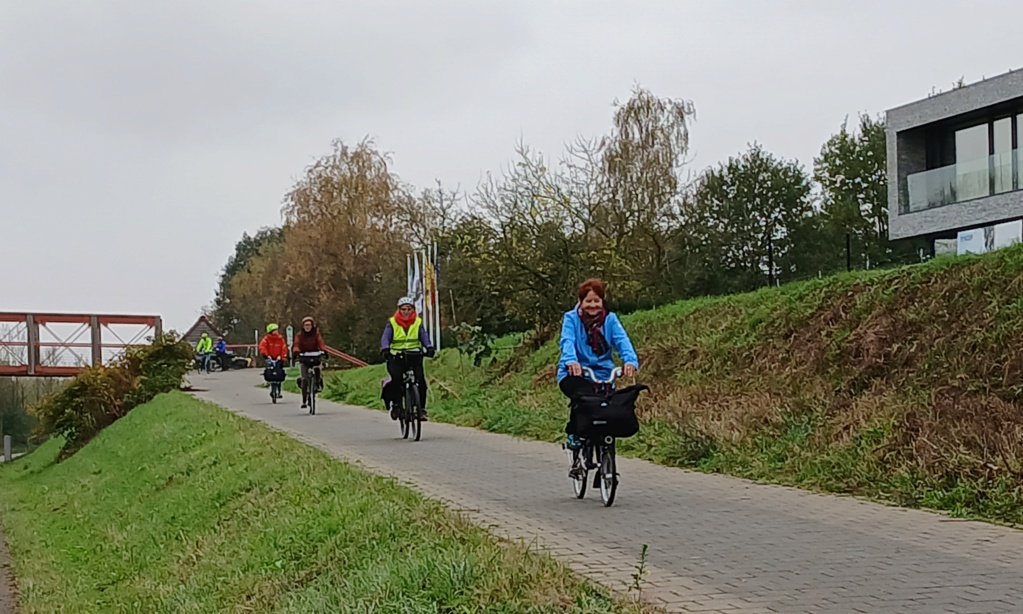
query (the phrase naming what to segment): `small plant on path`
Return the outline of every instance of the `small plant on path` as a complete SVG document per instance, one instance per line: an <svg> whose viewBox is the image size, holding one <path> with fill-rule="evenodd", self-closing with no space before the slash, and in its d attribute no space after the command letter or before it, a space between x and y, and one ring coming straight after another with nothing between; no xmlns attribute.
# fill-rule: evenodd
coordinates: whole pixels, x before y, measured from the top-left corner
<svg viewBox="0 0 1023 614"><path fill-rule="evenodd" d="M644 579L649 573L647 565L648 544L643 544L641 550L639 562L635 567L635 571L631 574L632 580L632 584L628 587L628 592L636 591L638 600L642 599L642 594Z"/></svg>

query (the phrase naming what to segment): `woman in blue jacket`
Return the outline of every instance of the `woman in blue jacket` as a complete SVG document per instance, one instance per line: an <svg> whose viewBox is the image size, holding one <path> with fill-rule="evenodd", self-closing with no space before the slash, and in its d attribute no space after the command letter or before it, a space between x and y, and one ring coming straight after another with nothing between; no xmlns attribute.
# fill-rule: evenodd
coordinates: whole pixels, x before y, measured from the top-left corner
<svg viewBox="0 0 1023 614"><path fill-rule="evenodd" d="M560 342L561 355L558 366L557 378L560 389L570 400L571 412L575 412L575 404L571 402L577 394L594 391L594 383L583 375L583 367L589 367L598 379L607 380L615 367L612 351L616 351L624 364L623 375L631 378L639 368L638 357L630 339L616 314L608 312L604 305L606 286L600 279L589 279L581 284L578 291L578 305L564 314ZM570 416L566 429L569 447L575 449L581 448L581 442L574 432L574 416Z"/></svg>

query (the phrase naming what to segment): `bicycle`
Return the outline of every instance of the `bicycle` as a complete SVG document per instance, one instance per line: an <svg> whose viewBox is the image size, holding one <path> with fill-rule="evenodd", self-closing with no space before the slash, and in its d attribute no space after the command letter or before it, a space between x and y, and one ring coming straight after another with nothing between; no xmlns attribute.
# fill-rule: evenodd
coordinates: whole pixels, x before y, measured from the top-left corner
<svg viewBox="0 0 1023 614"><path fill-rule="evenodd" d="M601 501L605 507L610 507L614 502L619 481L616 465L616 437L608 435L601 435L596 442L589 437L581 437L582 445L580 449L570 449L566 443L562 446L567 452L571 466L570 477L576 498L583 499L587 491L589 471L596 470L592 487L600 489ZM583 367L583 371L594 384L595 393L609 397L616 389L615 380L623 375L622 367L616 367L608 380L600 381L589 367Z"/></svg>
<svg viewBox="0 0 1023 614"><path fill-rule="evenodd" d="M196 371L200 374L204 373L209 374L215 370L214 366L213 353L201 352L196 357Z"/></svg>
<svg viewBox="0 0 1023 614"><path fill-rule="evenodd" d="M270 395L273 405L277 403L278 399L282 398L282 382L275 379L273 380L268 380ZM267 370L276 373L280 367L280 361L275 359L267 358L266 361L267 365L266 366Z"/></svg>
<svg viewBox="0 0 1023 614"><path fill-rule="evenodd" d="M318 351L314 352L305 352L298 354L299 361L309 367L310 381L302 381L303 392L308 391L308 403L310 415L315 415L316 395L322 389L323 383L321 371L321 360L323 352Z"/></svg>
<svg viewBox="0 0 1023 614"><path fill-rule="evenodd" d="M422 423L420 419L420 412L422 408L418 381L413 370L406 359L409 356L424 356L423 352L414 350L408 350L392 354L391 360L401 360L405 367L402 380L402 402L398 410L398 421L402 438L407 439L411 436L414 441L420 441L422 433Z"/></svg>

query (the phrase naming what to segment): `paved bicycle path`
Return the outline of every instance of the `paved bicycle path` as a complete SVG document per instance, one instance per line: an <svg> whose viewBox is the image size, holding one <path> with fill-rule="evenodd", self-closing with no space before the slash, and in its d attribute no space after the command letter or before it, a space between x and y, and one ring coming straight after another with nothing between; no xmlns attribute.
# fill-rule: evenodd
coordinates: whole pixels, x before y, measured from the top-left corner
<svg viewBox="0 0 1023 614"><path fill-rule="evenodd" d="M272 405L253 370L192 377L195 386L209 389L196 396L275 427L345 460L356 461L381 474L397 476L429 496L439 498L497 534L539 542L579 572L618 590L631 583L643 544L649 545L643 597L673 610L751 614L757 612L870 612L988 614L1023 611L1023 532L977 522L953 520L933 513L888 507L852 499L667 468L639 460L620 459L621 484L615 506L603 508L596 493L581 501L572 498L565 456L558 446L432 422L425 425L422 443L399 440L397 426L384 413L319 400L316 417L300 411L295 395L286 395L282 404Z"/></svg>

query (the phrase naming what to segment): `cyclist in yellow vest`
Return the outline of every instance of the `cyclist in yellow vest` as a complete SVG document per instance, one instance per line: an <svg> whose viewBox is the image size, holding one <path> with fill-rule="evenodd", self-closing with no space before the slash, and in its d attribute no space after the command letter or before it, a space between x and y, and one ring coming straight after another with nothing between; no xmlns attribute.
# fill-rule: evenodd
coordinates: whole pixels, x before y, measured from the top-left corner
<svg viewBox="0 0 1023 614"><path fill-rule="evenodd" d="M212 339L207 332L202 332L195 349L196 353L201 354L212 353L214 348L213 340Z"/></svg>
<svg viewBox="0 0 1023 614"><path fill-rule="evenodd" d="M207 364L212 358L214 348L213 341L207 332L202 332L200 338L195 347L195 352L200 362L200 366L205 370L207 368Z"/></svg>
<svg viewBox="0 0 1023 614"><path fill-rule="evenodd" d="M413 299L409 297L403 297L398 302L398 308L385 327L381 342L382 353L387 365L390 381L385 384L382 396L388 408L392 419L397 420L397 409L401 401L401 384L404 372L411 367L416 377L419 387L421 406L420 419L426 421L427 385L423 368L423 356L432 357L436 352L422 320L416 312ZM407 354L404 362L395 355L406 351L421 351L421 354Z"/></svg>

